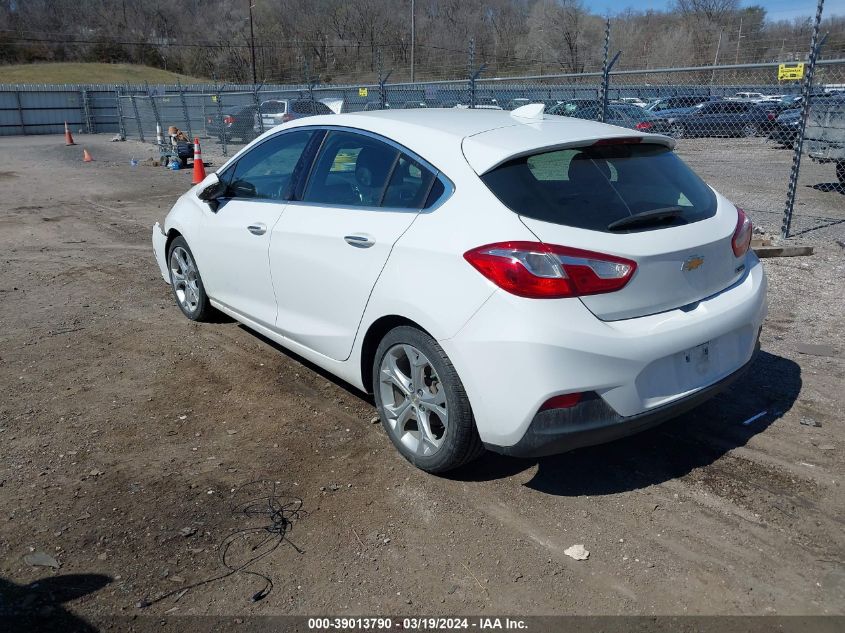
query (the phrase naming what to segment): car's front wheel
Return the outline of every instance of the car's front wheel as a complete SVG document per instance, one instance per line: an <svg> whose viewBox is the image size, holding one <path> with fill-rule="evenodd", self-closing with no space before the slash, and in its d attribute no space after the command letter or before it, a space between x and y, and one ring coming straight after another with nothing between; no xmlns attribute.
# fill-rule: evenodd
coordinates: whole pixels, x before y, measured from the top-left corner
<svg viewBox="0 0 845 633"><path fill-rule="evenodd" d="M388 332L382 340L377 350L372 370L374 395L382 423L394 445L406 459L421 469L434 474L454 469L478 457L484 450L477 432L469 401L457 372L444 351L434 339L419 329L408 326L400 326Z"/></svg>
<svg viewBox="0 0 845 633"><path fill-rule="evenodd" d="M748 123L743 126L741 130L741 136L748 138L756 136L758 132L758 129L756 125L751 123Z"/></svg>
<svg viewBox="0 0 845 633"><path fill-rule="evenodd" d="M172 292L180 309L187 318L196 321L205 321L209 320L213 312L193 255L186 241L182 236L177 236L169 245L167 256L168 267Z"/></svg>

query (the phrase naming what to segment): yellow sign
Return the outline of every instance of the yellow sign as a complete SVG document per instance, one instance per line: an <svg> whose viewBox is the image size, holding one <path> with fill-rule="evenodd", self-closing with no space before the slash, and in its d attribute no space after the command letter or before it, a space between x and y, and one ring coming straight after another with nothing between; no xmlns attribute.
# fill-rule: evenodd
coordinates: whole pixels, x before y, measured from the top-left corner
<svg viewBox="0 0 845 633"><path fill-rule="evenodd" d="M793 66L791 66L784 64L780 64L778 68L778 81L791 80L802 80L804 73L804 63L798 63Z"/></svg>
<svg viewBox="0 0 845 633"><path fill-rule="evenodd" d="M211 95L211 101L213 102L217 102L217 100L218 100L216 95Z"/></svg>
<svg viewBox="0 0 845 633"><path fill-rule="evenodd" d="M358 91L359 97L367 97L368 95L368 88L359 88L359 93Z"/></svg>

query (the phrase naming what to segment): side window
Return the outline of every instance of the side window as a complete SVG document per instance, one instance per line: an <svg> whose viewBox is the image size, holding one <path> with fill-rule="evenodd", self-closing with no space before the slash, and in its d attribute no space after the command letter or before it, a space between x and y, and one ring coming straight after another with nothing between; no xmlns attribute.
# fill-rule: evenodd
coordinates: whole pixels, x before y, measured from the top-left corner
<svg viewBox="0 0 845 633"><path fill-rule="evenodd" d="M402 154L397 161L389 182L383 199L382 206L396 208L418 209L423 207L435 176L431 171L410 157Z"/></svg>
<svg viewBox="0 0 845 633"><path fill-rule="evenodd" d="M305 202L333 204L348 206L379 206L388 181L392 174L399 152L391 146L366 136L349 132L331 131L325 140L316 161L303 196Z"/></svg>
<svg viewBox="0 0 845 633"><path fill-rule="evenodd" d="M265 141L240 158L235 166L227 190L227 196L235 198L253 198L277 200L287 199L294 171L301 156L313 132L309 129L282 134Z"/></svg>

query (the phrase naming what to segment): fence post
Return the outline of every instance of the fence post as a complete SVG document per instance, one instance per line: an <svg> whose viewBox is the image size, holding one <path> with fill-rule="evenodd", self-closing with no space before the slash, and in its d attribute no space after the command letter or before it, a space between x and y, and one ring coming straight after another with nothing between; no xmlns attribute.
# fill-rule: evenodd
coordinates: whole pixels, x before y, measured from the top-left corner
<svg viewBox="0 0 845 633"><path fill-rule="evenodd" d="M127 138L126 137L126 132L123 112L121 100L121 90L119 86L115 86L116 105L118 116L118 132L123 139Z"/></svg>
<svg viewBox="0 0 845 633"><path fill-rule="evenodd" d="M263 134L265 130L264 127L261 109L260 105L259 92L264 82L258 86L253 83L253 92L252 90L254 104L256 112L256 118L258 123L259 129L259 134Z"/></svg>
<svg viewBox="0 0 845 633"><path fill-rule="evenodd" d="M216 96L218 123L221 135L222 152L224 157L228 157L227 148L227 131L223 122L222 101L220 89L218 88L216 92Z"/></svg>
<svg viewBox="0 0 845 633"><path fill-rule="evenodd" d="M607 86L609 55L610 25L610 19L608 15L605 22L605 27L603 49L602 81L599 93L599 101L601 105L599 113L599 122L605 122L607 115L607 105L608 101Z"/></svg>
<svg viewBox="0 0 845 633"><path fill-rule="evenodd" d="M88 92L85 86L79 86L80 102L80 109L83 117L83 121L85 124L86 133L90 134L94 132L94 128L91 116Z"/></svg>
<svg viewBox="0 0 845 633"><path fill-rule="evenodd" d="M139 139L142 143L145 142L142 123L140 118L136 100L136 97L133 93L130 97L131 104L133 108L136 124L138 129Z"/></svg>
<svg viewBox="0 0 845 633"><path fill-rule="evenodd" d="M390 70L385 76L383 72L382 53L380 47L377 51L377 61L379 77L378 79L379 101L379 109L383 110L387 108L387 97L386 84L387 80L392 73Z"/></svg>
<svg viewBox="0 0 845 633"><path fill-rule="evenodd" d="M469 109L475 109L476 105L476 83L478 78L488 65L485 63L475 70L475 44L474 37L470 39L468 54L468 65L469 99Z"/></svg>
<svg viewBox="0 0 845 633"><path fill-rule="evenodd" d="M183 88L180 81L177 76L177 86L180 97L183 112L183 116L185 123L185 129L187 130L187 134L190 139L193 139L193 135L191 125L189 113L185 96Z"/></svg>
<svg viewBox="0 0 845 633"><path fill-rule="evenodd" d="M163 132L162 124L159 115L158 108L156 104L155 98L147 86L147 92L149 101L152 109L156 124L157 135L156 142L159 143L159 131Z"/></svg>
<svg viewBox="0 0 845 633"><path fill-rule="evenodd" d="M15 89L15 94L17 106L21 129L21 133L25 135L27 134L26 129L26 123L25 125L22 102L19 89Z"/></svg>
<svg viewBox="0 0 845 633"><path fill-rule="evenodd" d="M819 42L819 36L824 0L818 0L817 9L814 23L810 50L806 69L802 85L802 101L801 114L797 136L797 141L794 145L792 166L788 185L787 196L782 223L781 232L782 238L788 238L790 231L795 200L807 120L810 107L810 97L816 61L820 50L826 39L827 35Z"/></svg>

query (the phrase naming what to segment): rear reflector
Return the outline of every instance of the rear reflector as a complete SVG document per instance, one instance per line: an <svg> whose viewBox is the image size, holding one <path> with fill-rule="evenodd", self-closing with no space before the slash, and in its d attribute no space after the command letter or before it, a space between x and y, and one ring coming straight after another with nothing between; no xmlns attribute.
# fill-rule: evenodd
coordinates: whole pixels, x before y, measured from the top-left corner
<svg viewBox="0 0 845 633"><path fill-rule="evenodd" d="M539 412L556 409L562 409L574 407L576 405L581 401L582 393L577 392L573 393L555 396L546 401L540 408Z"/></svg>
<svg viewBox="0 0 845 633"><path fill-rule="evenodd" d="M737 208L738 216L736 227L732 240L732 248L736 257L743 257L747 252L749 248L753 231L753 227L751 221L741 208Z"/></svg>
<svg viewBox="0 0 845 633"><path fill-rule="evenodd" d="M464 258L483 275L499 287L512 294L527 298L565 298L613 292L622 289L632 277L636 269L636 262L627 259L568 247L535 242L514 241L490 244L473 249L464 254Z"/></svg>
<svg viewBox="0 0 845 633"><path fill-rule="evenodd" d="M234 123L235 122L235 118L231 115L227 115L223 117L223 120L224 124L230 125Z"/></svg>
<svg viewBox="0 0 845 633"><path fill-rule="evenodd" d="M654 126L653 123L647 121L644 121L640 122L635 125L635 129L640 130L646 130L650 129Z"/></svg>

